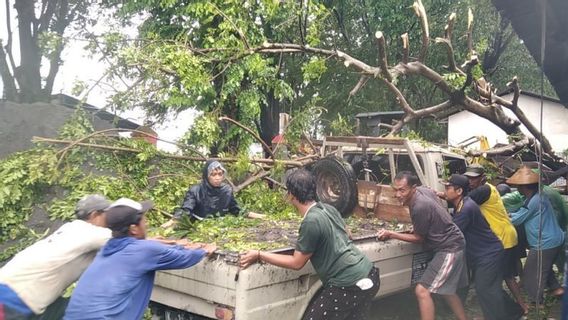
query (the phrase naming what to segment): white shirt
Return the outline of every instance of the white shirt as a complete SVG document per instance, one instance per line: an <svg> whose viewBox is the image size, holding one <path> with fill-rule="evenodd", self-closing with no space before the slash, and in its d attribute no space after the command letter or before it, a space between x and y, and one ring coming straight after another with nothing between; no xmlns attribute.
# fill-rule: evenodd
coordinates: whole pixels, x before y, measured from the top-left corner
<svg viewBox="0 0 568 320"><path fill-rule="evenodd" d="M65 224L48 237L39 241L20 252L0 270L0 282L10 287L35 314L40 314L44 312L46 307L58 298L69 285L75 282L92 261L98 250L111 238L111 231L106 228L99 227L82 220L76 220Z"/></svg>

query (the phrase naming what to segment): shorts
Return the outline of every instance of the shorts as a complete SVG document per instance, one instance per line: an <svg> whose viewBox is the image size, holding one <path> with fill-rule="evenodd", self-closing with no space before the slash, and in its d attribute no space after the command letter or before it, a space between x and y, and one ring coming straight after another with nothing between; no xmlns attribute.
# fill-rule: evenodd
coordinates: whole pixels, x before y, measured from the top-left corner
<svg viewBox="0 0 568 320"><path fill-rule="evenodd" d="M456 294L457 289L464 287L468 285L467 272L467 268L465 259L464 250L456 252L436 252L433 257L421 278L419 279L418 283L425 287L429 292L444 295Z"/></svg>
<svg viewBox="0 0 568 320"><path fill-rule="evenodd" d="M520 250L525 250L518 247L519 246L515 246L504 250L503 265L503 279L510 279L520 275L520 269L519 271L520 266L521 252ZM526 256L526 252L524 255Z"/></svg>

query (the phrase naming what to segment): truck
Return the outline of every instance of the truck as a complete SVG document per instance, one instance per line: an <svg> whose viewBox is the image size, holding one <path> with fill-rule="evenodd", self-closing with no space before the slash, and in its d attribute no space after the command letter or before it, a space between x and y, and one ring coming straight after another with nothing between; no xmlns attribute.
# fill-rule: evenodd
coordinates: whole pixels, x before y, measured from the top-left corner
<svg viewBox="0 0 568 320"><path fill-rule="evenodd" d="M301 270L290 270L266 264L255 264L242 271L238 265L238 253L226 253L188 269L157 272L151 298L153 311L165 319L225 319L248 320L266 319L293 320L301 319L311 300L323 286L309 261ZM409 222L408 208L404 207L394 199L392 190L389 186L396 172L407 170L416 173L422 184L437 190L444 190L440 180L454 173L464 173L466 166L465 158L446 149L432 145L400 138L360 137L326 137L319 144L320 159L308 168L314 172L317 182L317 193L320 200L334 205L345 217L354 214L363 217L373 216L401 224ZM377 298L401 292L412 287L423 273L431 256L431 252L425 252L421 245L403 242L398 240L378 241L375 232L352 239L354 243L380 270L381 283ZM283 254L291 254L294 248L284 248L273 251Z"/></svg>

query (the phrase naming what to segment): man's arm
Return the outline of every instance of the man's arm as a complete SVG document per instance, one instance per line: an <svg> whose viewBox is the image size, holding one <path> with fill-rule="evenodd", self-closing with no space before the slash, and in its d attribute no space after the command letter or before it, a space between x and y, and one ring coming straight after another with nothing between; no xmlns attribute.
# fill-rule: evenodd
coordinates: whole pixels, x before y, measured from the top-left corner
<svg viewBox="0 0 568 320"><path fill-rule="evenodd" d="M293 255L288 255L265 252L258 250L250 250L240 257L239 264L243 269L258 261L265 262L277 266L289 269L298 270L305 266L305 265L312 255L312 253L304 253L295 249Z"/></svg>
<svg viewBox="0 0 568 320"><path fill-rule="evenodd" d="M468 195L475 202L479 205L481 205L486 202L489 198L491 194L491 189L489 185L485 184L484 184L471 191Z"/></svg>
<svg viewBox="0 0 568 320"><path fill-rule="evenodd" d="M202 248L196 249L187 249L181 246L175 245L167 245L159 243L155 241L147 240L147 243L151 243L147 247L150 257L146 261L148 265L146 266L147 270L164 270L188 268L200 262L205 256L213 253L216 249L216 245L203 245Z"/></svg>
<svg viewBox="0 0 568 320"><path fill-rule="evenodd" d="M384 229L380 229L377 234L378 239L381 240L395 239L407 242L416 243L422 243L424 242L424 238L420 235L416 233L401 233L388 230Z"/></svg>

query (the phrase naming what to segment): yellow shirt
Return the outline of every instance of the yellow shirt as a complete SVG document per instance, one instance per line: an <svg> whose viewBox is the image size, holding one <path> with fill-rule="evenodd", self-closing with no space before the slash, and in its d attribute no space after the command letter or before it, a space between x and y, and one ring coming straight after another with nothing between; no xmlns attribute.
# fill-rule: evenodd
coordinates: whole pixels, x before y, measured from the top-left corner
<svg viewBox="0 0 568 320"><path fill-rule="evenodd" d="M513 247L518 244L517 233L509 217L498 192L494 186L490 184L487 184L491 190L490 196L480 207L482 213L486 219L495 235L500 239L505 249L508 249Z"/></svg>

